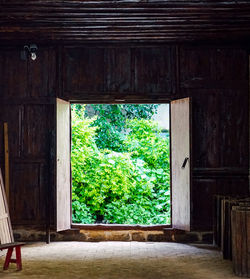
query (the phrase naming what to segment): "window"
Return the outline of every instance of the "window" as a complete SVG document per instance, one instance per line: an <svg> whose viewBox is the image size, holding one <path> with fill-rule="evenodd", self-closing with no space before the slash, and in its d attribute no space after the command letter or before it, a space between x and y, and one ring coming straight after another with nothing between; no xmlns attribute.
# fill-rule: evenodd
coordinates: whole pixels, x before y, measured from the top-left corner
<svg viewBox="0 0 250 279"><path fill-rule="evenodd" d="M171 156L172 208L172 227L185 230L190 230L190 154L190 132L191 128L190 119L190 100L188 98L171 102ZM57 227L57 231L69 229L71 226L71 190L70 155L70 146L71 142L70 137L70 103L57 98L57 175Z"/></svg>

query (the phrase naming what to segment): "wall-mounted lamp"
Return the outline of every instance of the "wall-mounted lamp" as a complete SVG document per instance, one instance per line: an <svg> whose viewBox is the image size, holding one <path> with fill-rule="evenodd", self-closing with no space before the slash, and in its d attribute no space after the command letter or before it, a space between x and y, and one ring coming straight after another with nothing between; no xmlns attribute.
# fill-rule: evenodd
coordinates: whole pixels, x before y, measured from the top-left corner
<svg viewBox="0 0 250 279"><path fill-rule="evenodd" d="M31 44L30 46L26 45L24 46L22 51L21 52L21 59L26 61L29 56L33 61L36 60L37 56L37 52L38 48L36 44Z"/></svg>

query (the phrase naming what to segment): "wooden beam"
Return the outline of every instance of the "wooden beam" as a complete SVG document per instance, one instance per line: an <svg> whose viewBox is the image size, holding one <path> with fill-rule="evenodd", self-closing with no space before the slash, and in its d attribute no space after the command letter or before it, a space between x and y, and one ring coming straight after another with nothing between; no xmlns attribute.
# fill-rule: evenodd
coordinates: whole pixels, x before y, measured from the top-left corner
<svg viewBox="0 0 250 279"><path fill-rule="evenodd" d="M0 1L0 32L1 40L0 44L4 44L5 41L18 41L23 43L29 41L34 41L37 43L48 42L61 43L98 41L117 42L152 41L175 42L207 40L226 40L239 41L239 39L247 41L250 35L250 2L242 0L236 1L202 1L192 0L188 1L174 0L166 1L162 0L158 1L147 1L143 2L138 0L126 1L119 0L113 1L104 1L100 0L92 1L79 0L75 1L70 0L60 1L51 0L43 1L22 1L18 0L8 1Z"/></svg>
<svg viewBox="0 0 250 279"><path fill-rule="evenodd" d="M8 205L9 205L9 195L10 191L9 184L9 151L8 134L8 123L5 122L4 125L4 143L5 161L5 187L6 197Z"/></svg>

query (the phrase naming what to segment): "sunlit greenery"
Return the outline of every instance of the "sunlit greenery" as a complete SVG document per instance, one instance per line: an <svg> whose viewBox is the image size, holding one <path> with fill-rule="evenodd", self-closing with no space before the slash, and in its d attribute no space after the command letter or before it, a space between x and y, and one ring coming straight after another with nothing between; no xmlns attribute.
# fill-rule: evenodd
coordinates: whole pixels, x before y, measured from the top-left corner
<svg viewBox="0 0 250 279"><path fill-rule="evenodd" d="M73 222L78 223L89 224L98 222L114 224L170 224L170 177L169 154L169 140L168 133L163 135L158 123L150 118L157 112L158 105L72 105L72 192Z"/></svg>

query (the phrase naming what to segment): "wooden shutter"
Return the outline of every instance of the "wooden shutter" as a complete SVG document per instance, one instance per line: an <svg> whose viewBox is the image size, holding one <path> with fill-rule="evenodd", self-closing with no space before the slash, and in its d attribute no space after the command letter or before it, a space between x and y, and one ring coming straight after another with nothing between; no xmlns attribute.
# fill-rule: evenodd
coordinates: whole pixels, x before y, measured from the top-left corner
<svg viewBox="0 0 250 279"><path fill-rule="evenodd" d="M190 134L191 132L190 101L189 97L184 99L181 99L171 102L171 166L172 190L172 224L173 228L181 229L183 230L190 231L190 185L190 167L191 163L190 152Z"/></svg>
<svg viewBox="0 0 250 279"><path fill-rule="evenodd" d="M57 98L56 109L56 121L57 125L56 140L56 181L57 185L56 196L57 207L56 218L56 227L57 231L67 230L71 228L71 190L70 159L70 146L71 142L70 137L70 106L69 102Z"/></svg>
<svg viewBox="0 0 250 279"><path fill-rule="evenodd" d="M6 197L1 170L0 168L0 244L5 244L14 242L13 232L12 229L10 220L8 207Z"/></svg>

